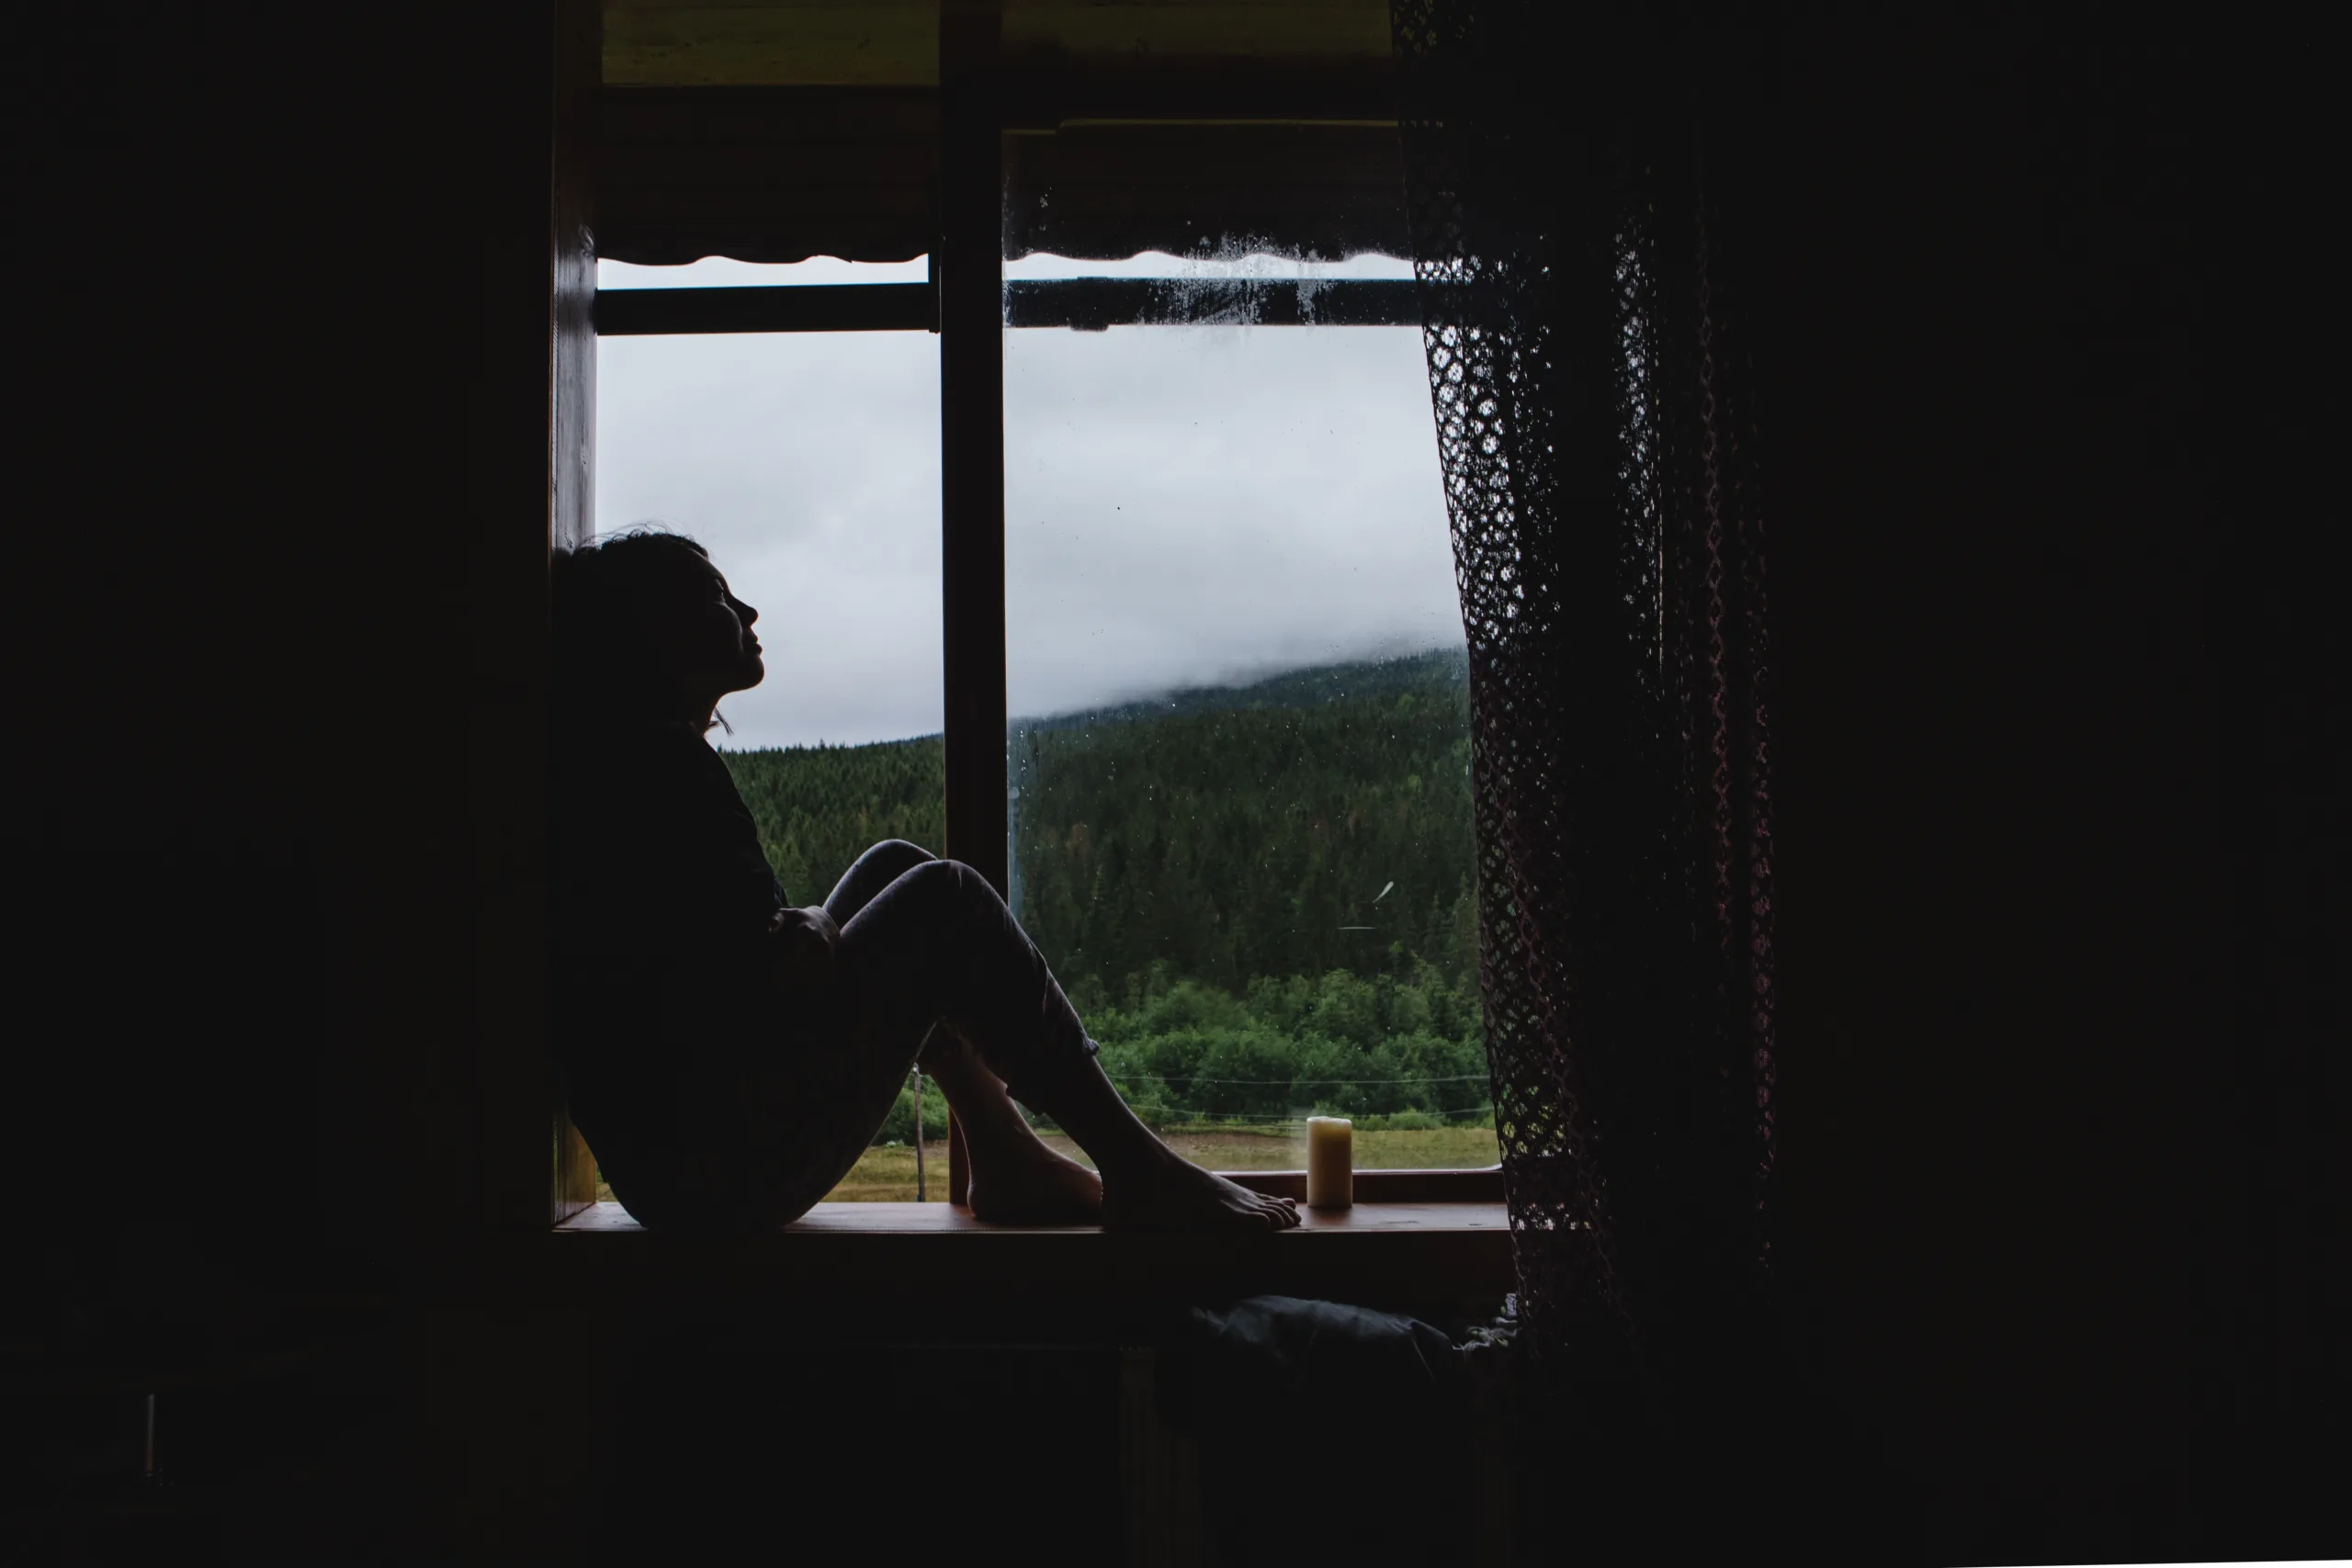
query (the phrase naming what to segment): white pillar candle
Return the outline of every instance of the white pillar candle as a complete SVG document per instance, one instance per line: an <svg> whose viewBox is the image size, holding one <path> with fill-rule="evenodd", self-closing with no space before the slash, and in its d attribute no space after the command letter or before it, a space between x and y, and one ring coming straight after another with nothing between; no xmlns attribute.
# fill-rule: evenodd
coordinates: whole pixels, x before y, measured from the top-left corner
<svg viewBox="0 0 2352 1568"><path fill-rule="evenodd" d="M1310 1208L1347 1208L1352 1205L1352 1171L1351 1121L1334 1117L1310 1117L1307 1121L1306 1201Z"/></svg>

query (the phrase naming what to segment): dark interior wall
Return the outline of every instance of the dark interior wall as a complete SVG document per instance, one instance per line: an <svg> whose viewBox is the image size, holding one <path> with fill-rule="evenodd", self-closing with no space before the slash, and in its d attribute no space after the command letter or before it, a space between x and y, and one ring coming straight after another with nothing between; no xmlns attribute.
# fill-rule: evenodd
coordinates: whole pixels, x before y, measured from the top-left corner
<svg viewBox="0 0 2352 1568"><path fill-rule="evenodd" d="M358 1506L322 1483L313 1528L343 1556L367 1543L398 1559L454 1535L508 1547L546 1529L560 1449L540 1429L551 1402L498 1375L536 1366L517 1340L545 1344L526 1308L484 1310L464 1270L490 1217L484 1134L502 1090L484 1038L531 1023L537 703L548 510L548 183L554 7L52 7L11 45L10 472L17 483L5 585L12 749L4 829L18 940L9 949L16 1034L5 1153L8 1190L28 1208L36 1288L10 1294L9 1338L45 1338L88 1308L128 1316L102 1336L115 1355L166 1318L168 1343L191 1355L254 1337L251 1286L390 1292L397 1310L361 1381L392 1387L398 1416L354 1455L398 1454ZM315 1409L280 1425L322 1432Z"/></svg>
<svg viewBox="0 0 2352 1568"><path fill-rule="evenodd" d="M1842 1376L1905 1472L1928 1479L1930 1511L1978 1516L2018 1485L2108 1486L2173 1462L2187 1431L2193 1307L2184 1245L2194 1210L2195 1084L2221 1046L2215 958L2226 948L2213 821L2212 691L2203 652L2201 451L2177 442L2193 391L2181 322L2156 314L2100 343L2071 283L2116 286L2109 257L2072 252L2065 92L2078 65L2038 19L1909 12L1860 39L1827 23L1787 39L1773 407L1784 1042L1784 1193L1792 1247L1811 1263Z"/></svg>
<svg viewBox="0 0 2352 1568"><path fill-rule="evenodd" d="M1778 55L1765 432L1775 491L1785 1247L1792 1320L1826 1391L1921 1498L1928 1540L1980 1556L2019 1541L2154 1542L2201 1498L2193 1481L2263 1324L2301 1321L2249 1410L2329 1354L2301 1218L2246 1240L2312 1172L2267 1165L2241 1021L2245 854L2229 829L2231 692L2213 596L2229 518L2214 512L2199 248L2160 183L2204 129L2168 112L2182 55L1949 7L1866 27L1792 14ZM220 15L195 6L51 20L16 47L18 178L6 256L15 515L4 579L13 763L6 819L23 925L52 933L16 982L48 1057L11 1103L11 1179L58 1244L236 1236L253 1266L357 1269L427 1300L482 1225L483 1031L514 938L484 914L527 877L528 729L546 523L548 7ZM468 1301L457 1283L412 1353L431 1404L429 1525L514 1545L564 1462L485 1364L531 1338L531 1303ZM2304 1150L2342 1102L2303 1100ZM2288 1050L2284 1082L2341 1087ZM59 915L59 883L105 894Z"/></svg>
<svg viewBox="0 0 2352 1568"><path fill-rule="evenodd" d="M2287 363L2326 364L2328 328L2267 340L2247 311L2300 313L2318 243L2301 183L2315 162L2304 82L2269 43L2153 14L2103 18L2095 7L1908 8L1876 18L1785 12L1770 146L1765 438L1773 485L1784 1280L1822 1374L1916 1502L1928 1551L1941 1561L2310 1553L2326 1546L2324 1450L2344 1441L2340 1239L2345 1100L2333 980L2342 958L2341 650L2328 592L2310 575L2324 503L2298 483L2338 397ZM2254 81L2265 79L2269 111L2240 118Z"/></svg>
<svg viewBox="0 0 2352 1568"><path fill-rule="evenodd" d="M418 11L326 17L190 7L58 11L13 67L25 126L7 278L19 309L9 355L17 513L8 580L12 728L28 743L9 781L11 848L120 857L117 931L74 1009L93 1051L232 1047L242 1032L225 1013L162 1039L106 1040L109 1017L169 1000L116 968L125 955L209 944L254 987L310 986L322 999L303 1023L330 1068L323 1116L292 1102L254 1118L301 1175L309 1213L367 1220L363 1250L404 1254L474 1212L475 889L481 874L481 737L526 712L528 682L484 668L505 623L537 619L545 534L547 16L527 7L494 22ZM291 965L219 930L214 890L182 861L269 863L308 888L315 955ZM209 1145L255 1133L232 1120L194 1134Z"/></svg>
<svg viewBox="0 0 2352 1568"><path fill-rule="evenodd" d="M29 1213L28 1290L10 1292L9 1338L37 1339L92 1303L194 1322L185 1347L238 1336L207 1305L256 1284L392 1290L405 1306L385 1375L415 1390L465 1384L479 1356L415 1310L461 1264L483 1224L484 1026L512 986L484 960L515 942L491 914L535 854L527 817L541 785L512 740L531 725L534 649L544 649L550 7L238 8L51 7L10 45L9 471L15 483L5 583L10 746L5 830L12 913L6 1184ZM381 1540L390 1519L437 1529L512 1487L467 1468L501 1430L491 1409L406 1424L408 1449L444 1481L334 1527Z"/></svg>

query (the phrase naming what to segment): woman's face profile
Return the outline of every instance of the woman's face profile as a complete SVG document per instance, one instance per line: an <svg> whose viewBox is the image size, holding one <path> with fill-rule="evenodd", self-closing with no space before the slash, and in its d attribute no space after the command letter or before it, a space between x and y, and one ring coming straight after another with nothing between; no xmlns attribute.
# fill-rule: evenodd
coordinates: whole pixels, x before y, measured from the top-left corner
<svg viewBox="0 0 2352 1568"><path fill-rule="evenodd" d="M661 612L648 629L656 649L684 688L693 696L715 698L757 686L765 675L762 646L752 628L759 611L732 594L723 574L705 558L692 555L679 572L674 596L665 596Z"/></svg>

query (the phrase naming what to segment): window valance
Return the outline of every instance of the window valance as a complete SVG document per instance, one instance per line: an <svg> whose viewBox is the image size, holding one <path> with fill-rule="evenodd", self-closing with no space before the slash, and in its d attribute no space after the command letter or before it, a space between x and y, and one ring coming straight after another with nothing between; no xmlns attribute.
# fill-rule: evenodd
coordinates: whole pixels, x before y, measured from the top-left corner
<svg viewBox="0 0 2352 1568"><path fill-rule="evenodd" d="M710 254L771 264L828 255L860 261L904 261L933 250L940 146L938 94L931 88L607 88L601 96L594 227L600 256L645 265L679 265ZM1186 254L1238 248L1334 258L1372 251L1408 255L1401 157L1396 127L1377 121L1260 121L1066 122L1014 130L1004 139L1007 259L1042 251L1101 260L1156 250Z"/></svg>

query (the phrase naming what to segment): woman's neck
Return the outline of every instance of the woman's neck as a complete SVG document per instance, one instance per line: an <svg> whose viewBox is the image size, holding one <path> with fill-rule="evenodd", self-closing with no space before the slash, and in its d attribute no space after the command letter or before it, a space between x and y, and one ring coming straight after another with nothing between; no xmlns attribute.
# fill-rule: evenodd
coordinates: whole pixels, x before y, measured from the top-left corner
<svg viewBox="0 0 2352 1568"><path fill-rule="evenodd" d="M684 724L697 734L706 734L714 727L717 703L724 694L680 694L673 701L664 705L660 716L663 721Z"/></svg>

